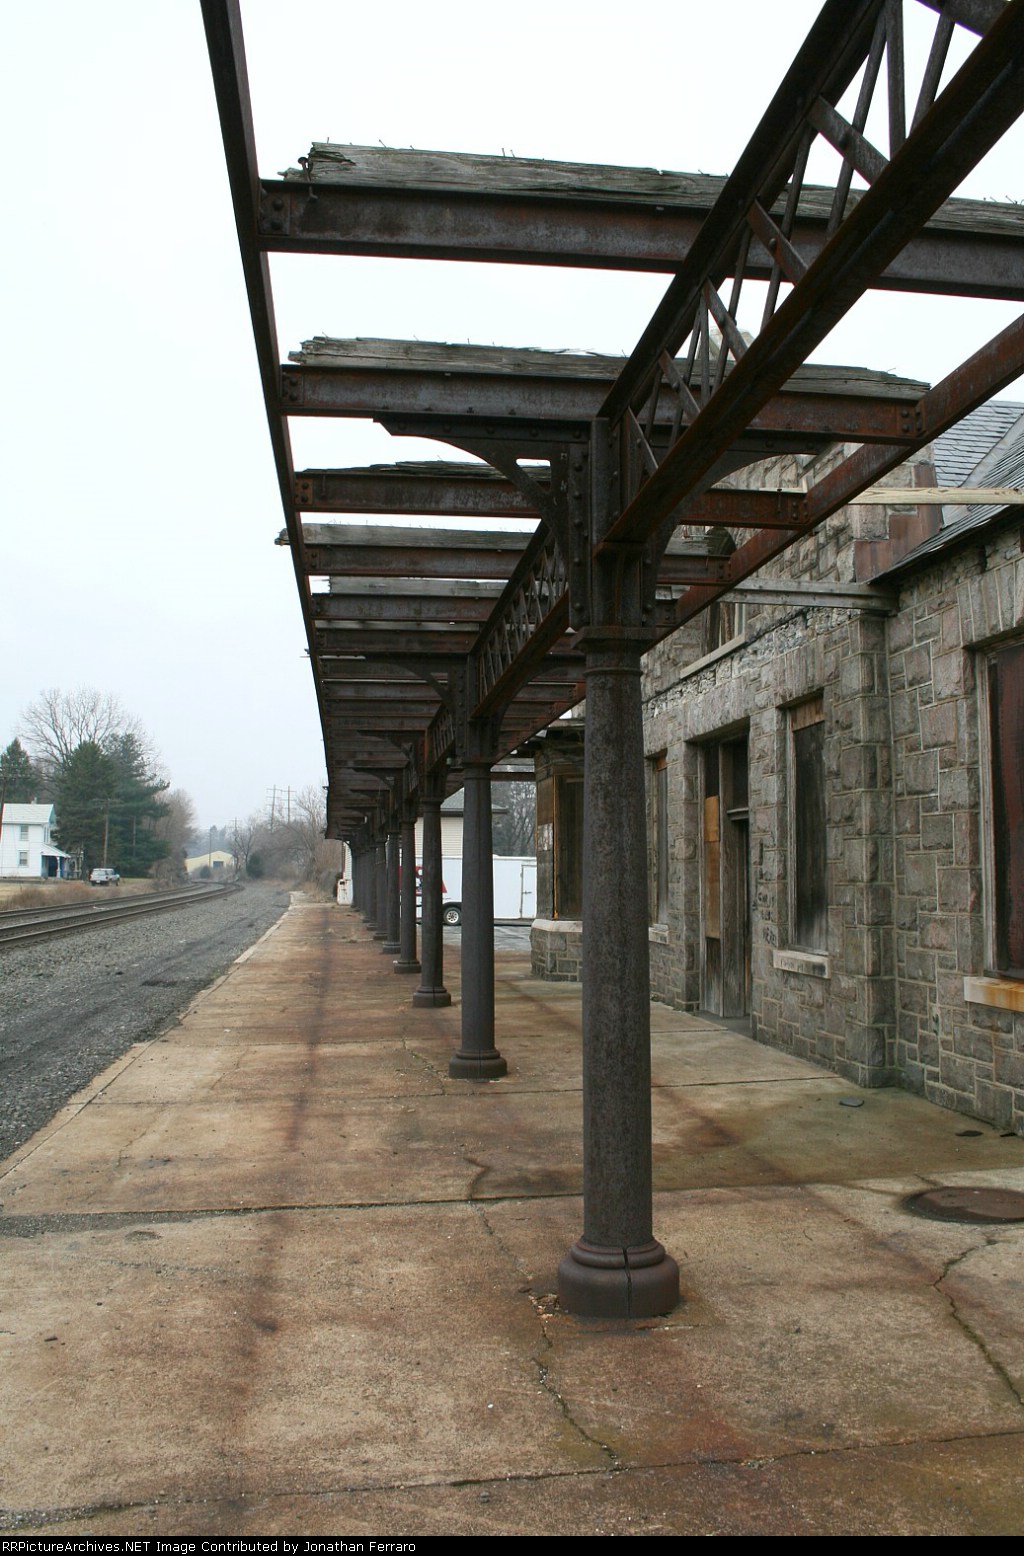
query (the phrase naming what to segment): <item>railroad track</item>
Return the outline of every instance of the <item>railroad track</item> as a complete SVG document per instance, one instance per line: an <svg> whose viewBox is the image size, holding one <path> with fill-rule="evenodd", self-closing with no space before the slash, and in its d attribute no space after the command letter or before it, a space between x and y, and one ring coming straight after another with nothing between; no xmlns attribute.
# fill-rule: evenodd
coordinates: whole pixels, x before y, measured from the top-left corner
<svg viewBox="0 0 1024 1556"><path fill-rule="evenodd" d="M0 948L25 944L82 929L106 925L120 920L173 910L241 889L238 883L225 885L195 886L111 900L106 899L75 906L62 906L0 912Z"/></svg>

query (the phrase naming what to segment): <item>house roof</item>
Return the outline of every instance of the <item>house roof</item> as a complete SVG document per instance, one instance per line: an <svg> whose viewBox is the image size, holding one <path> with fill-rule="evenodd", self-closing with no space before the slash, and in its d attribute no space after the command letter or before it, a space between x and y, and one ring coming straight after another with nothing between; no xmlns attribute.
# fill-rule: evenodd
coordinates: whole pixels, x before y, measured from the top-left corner
<svg viewBox="0 0 1024 1556"><path fill-rule="evenodd" d="M2 811L2 824L51 824L55 814L53 805L49 803L21 803L9 802L4 804Z"/></svg>
<svg viewBox="0 0 1024 1556"><path fill-rule="evenodd" d="M1020 420L1024 412L1024 403L1011 401L991 400L977 409L936 439L933 445L934 463L939 485L964 485L989 452Z"/></svg>
<svg viewBox="0 0 1024 1556"><path fill-rule="evenodd" d="M1024 483L1024 403L993 400L982 406L934 441L933 454L937 478L941 485L1021 487ZM941 528L877 576L890 578L943 551L991 523L993 519L1011 513L1021 517L1019 508L998 504L943 504Z"/></svg>

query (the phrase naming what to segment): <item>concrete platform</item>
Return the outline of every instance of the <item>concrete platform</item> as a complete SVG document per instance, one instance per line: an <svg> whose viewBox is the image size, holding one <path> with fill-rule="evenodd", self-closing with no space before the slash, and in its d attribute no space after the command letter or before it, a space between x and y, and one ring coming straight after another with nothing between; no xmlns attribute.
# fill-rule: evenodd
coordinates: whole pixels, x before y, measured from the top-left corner
<svg viewBox="0 0 1024 1556"><path fill-rule="evenodd" d="M53 1535L414 1537L435 1534L1019 1534L1024 1528L1024 1226L942 1224L910 1215L903 1199L931 1184L1024 1186L1024 1142L895 1091L866 1092L709 1022L654 1007L655 1231L681 1265L685 1301L670 1316L629 1326L568 1318L554 1300L556 1265L581 1228L579 989L532 981L525 956L498 957L497 1031L511 1073L489 1086L449 1080L446 1062L459 1041L458 961L448 954L452 1009L412 1010L411 990L350 910L296 901L284 919L163 1037L133 1050L1 1167L0 1529Z"/></svg>

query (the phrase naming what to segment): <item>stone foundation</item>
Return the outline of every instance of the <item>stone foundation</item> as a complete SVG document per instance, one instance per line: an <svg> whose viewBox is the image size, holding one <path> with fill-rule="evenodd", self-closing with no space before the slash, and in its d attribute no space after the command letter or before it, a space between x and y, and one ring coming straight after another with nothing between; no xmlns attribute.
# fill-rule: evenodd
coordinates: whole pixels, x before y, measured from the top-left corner
<svg viewBox="0 0 1024 1556"><path fill-rule="evenodd" d="M533 976L550 981L581 982L582 942L582 923L577 920L536 919L531 926L531 968Z"/></svg>

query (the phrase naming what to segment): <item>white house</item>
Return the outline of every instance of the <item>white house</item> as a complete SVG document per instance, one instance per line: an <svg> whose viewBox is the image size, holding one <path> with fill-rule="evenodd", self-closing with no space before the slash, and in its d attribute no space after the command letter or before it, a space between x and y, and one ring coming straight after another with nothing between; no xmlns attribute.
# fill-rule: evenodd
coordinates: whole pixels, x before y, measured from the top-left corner
<svg viewBox="0 0 1024 1556"><path fill-rule="evenodd" d="M54 806L48 803L5 803L0 814L0 877L20 879L72 878L75 873L75 857L59 849L51 839L56 822Z"/></svg>

